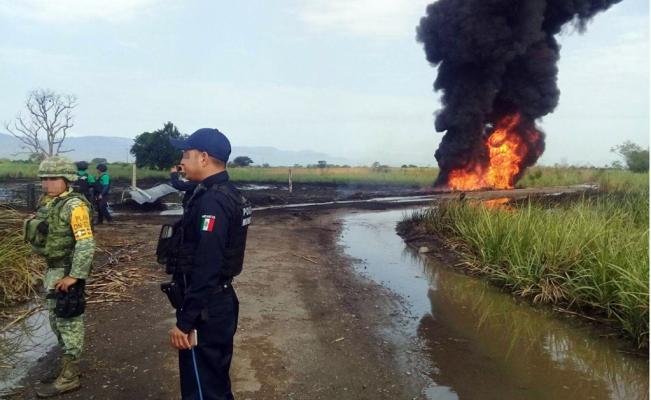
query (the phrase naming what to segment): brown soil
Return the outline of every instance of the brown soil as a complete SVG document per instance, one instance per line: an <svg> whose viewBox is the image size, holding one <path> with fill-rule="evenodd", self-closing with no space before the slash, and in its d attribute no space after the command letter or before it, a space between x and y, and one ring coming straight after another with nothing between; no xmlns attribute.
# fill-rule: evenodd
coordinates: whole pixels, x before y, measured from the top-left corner
<svg viewBox="0 0 651 400"><path fill-rule="evenodd" d="M235 285L241 303L240 318L231 373L236 399L394 399L418 398L422 383L417 375L405 370L396 361L405 357L378 333L395 322L399 301L382 287L358 277L352 269L352 260L345 257L335 241L339 230L338 211L316 211L258 215L250 231L245 269ZM99 247L125 239L147 243L143 251L152 256L138 260L147 277L127 290L135 301L93 304L87 313L87 342L82 362L83 376L81 389L65 397L73 399L179 399L176 351L169 346L167 332L175 324L172 310L158 286L166 277L154 260L155 239L163 219L155 217L146 221L122 221L96 229ZM53 351L32 370L25 383L27 387L19 398L34 399L32 383L55 362L56 355Z"/></svg>

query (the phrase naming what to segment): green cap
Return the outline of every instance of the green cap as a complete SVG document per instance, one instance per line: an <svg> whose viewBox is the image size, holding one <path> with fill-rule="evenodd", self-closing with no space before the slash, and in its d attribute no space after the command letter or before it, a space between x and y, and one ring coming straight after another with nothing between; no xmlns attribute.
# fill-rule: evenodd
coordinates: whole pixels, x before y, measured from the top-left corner
<svg viewBox="0 0 651 400"><path fill-rule="evenodd" d="M62 177L69 181L77 181L77 170L75 164L70 160L61 156L53 156L47 158L40 163L38 171L38 178L55 177Z"/></svg>

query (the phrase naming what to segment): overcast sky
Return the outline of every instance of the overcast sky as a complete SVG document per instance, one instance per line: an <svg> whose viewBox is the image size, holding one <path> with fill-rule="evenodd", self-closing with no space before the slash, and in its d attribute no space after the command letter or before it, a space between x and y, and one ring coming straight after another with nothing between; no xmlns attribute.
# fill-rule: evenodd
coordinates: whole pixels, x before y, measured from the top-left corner
<svg viewBox="0 0 651 400"><path fill-rule="evenodd" d="M426 62L421 45L415 41L415 28L428 2L420 0L292 0L254 1L110 0L0 0L0 122L12 119L21 108L28 90L44 87L79 97L73 136L101 135L129 137L159 128L169 119L187 134L201 127L217 127L229 136L234 146L270 146L290 150L315 150L363 162L436 164L432 156L442 136L433 129L433 113L440 105L431 87L437 71ZM595 18L584 35L568 30L559 38L562 44L559 80L561 99L556 111L541 121L547 136L547 149L540 162L546 164L561 162L601 165L617 158L608 149L628 139L649 146L649 10L647 0L626 0Z"/></svg>

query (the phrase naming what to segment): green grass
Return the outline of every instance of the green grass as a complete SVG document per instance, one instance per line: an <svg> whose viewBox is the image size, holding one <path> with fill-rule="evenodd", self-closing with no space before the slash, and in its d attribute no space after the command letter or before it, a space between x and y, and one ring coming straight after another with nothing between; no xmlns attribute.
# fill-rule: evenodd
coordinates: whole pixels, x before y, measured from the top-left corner
<svg viewBox="0 0 651 400"><path fill-rule="evenodd" d="M517 187L537 187L566 186L580 184L595 184L605 191L638 190L643 190L648 187L649 173L634 173L627 170L566 167L568 168L546 167L533 167L528 170L523 177L517 184Z"/></svg>
<svg viewBox="0 0 651 400"><path fill-rule="evenodd" d="M530 200L519 206L495 208L489 207L482 203L464 202L449 202L412 216L409 222L417 224L428 233L438 235L453 244L463 257L465 268L483 275L492 281L534 301L578 310L584 314L604 319L618 328L641 348L648 348L649 308L649 197L647 183L646 190L603 193L596 196L585 195L580 200L552 207L535 200Z"/></svg>
<svg viewBox="0 0 651 400"><path fill-rule="evenodd" d="M438 175L438 168L421 167L413 168L385 168L345 167L331 167L327 168L292 168L293 181L301 183L362 184L384 184L428 187L432 185ZM648 183L648 173L638 174L623 170L614 170L591 168L578 168L534 167L529 169L518 183L517 187L563 186L581 184L596 184L608 190L628 188L641 188ZM249 167L245 168L228 168L233 181L244 182L270 182L285 183L288 179L288 167L272 167L266 168ZM34 164L0 161L0 180L17 179L36 179L38 165ZM131 165L124 163L109 164L109 172L114 179L130 181L132 172ZM169 171L163 171L141 168L137 170L137 179L156 180L165 180L169 178Z"/></svg>
<svg viewBox="0 0 651 400"><path fill-rule="evenodd" d="M22 227L22 222L25 216L9 208L0 207L0 306L9 306L25 300L34 293L34 286L37 280L41 275L41 267L39 261L32 255L30 247L23 242Z"/></svg>
<svg viewBox="0 0 651 400"><path fill-rule="evenodd" d="M5 162L0 162L0 180L17 179L37 179L38 164L34 163ZM130 180L132 172L132 165L124 163L117 163L113 164L109 164L109 172L114 179ZM142 168L137 170L137 175L139 179L169 179L169 173L165 171L161 171ZM93 175L96 171L88 169Z"/></svg>
<svg viewBox="0 0 651 400"><path fill-rule="evenodd" d="M16 163L10 162L4 161L6 162L0 162L0 179L13 179L36 178L38 168L38 164L24 163Z"/></svg>
<svg viewBox="0 0 651 400"><path fill-rule="evenodd" d="M293 181L303 183L309 182L315 183L358 184L364 183L427 186L432 185L438 174L438 168L380 168L376 169L360 167L330 167L328 168L292 168ZM288 179L288 167L272 167L266 168L248 167L246 168L228 168L229 173L234 181L245 182L271 182L286 183ZM0 162L0 179L36 179L38 164ZM116 180L130 180L132 173L131 165L122 163L108 164L108 170L112 178ZM137 179L156 179L165 180L169 179L169 172L142 168L138 168L137 173Z"/></svg>

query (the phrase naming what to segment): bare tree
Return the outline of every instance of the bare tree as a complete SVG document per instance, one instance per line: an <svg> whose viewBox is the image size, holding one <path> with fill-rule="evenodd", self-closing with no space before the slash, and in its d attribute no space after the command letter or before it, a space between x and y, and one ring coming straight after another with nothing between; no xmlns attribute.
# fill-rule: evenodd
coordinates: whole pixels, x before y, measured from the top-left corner
<svg viewBox="0 0 651 400"><path fill-rule="evenodd" d="M42 154L46 156L51 156L73 150L60 150L69 130L74 126L72 110L77 106L77 99L74 95L64 94L59 94L49 89L38 89L30 91L25 102L26 113L20 111L13 122L5 122L5 128L23 144L22 148L33 154Z"/></svg>

